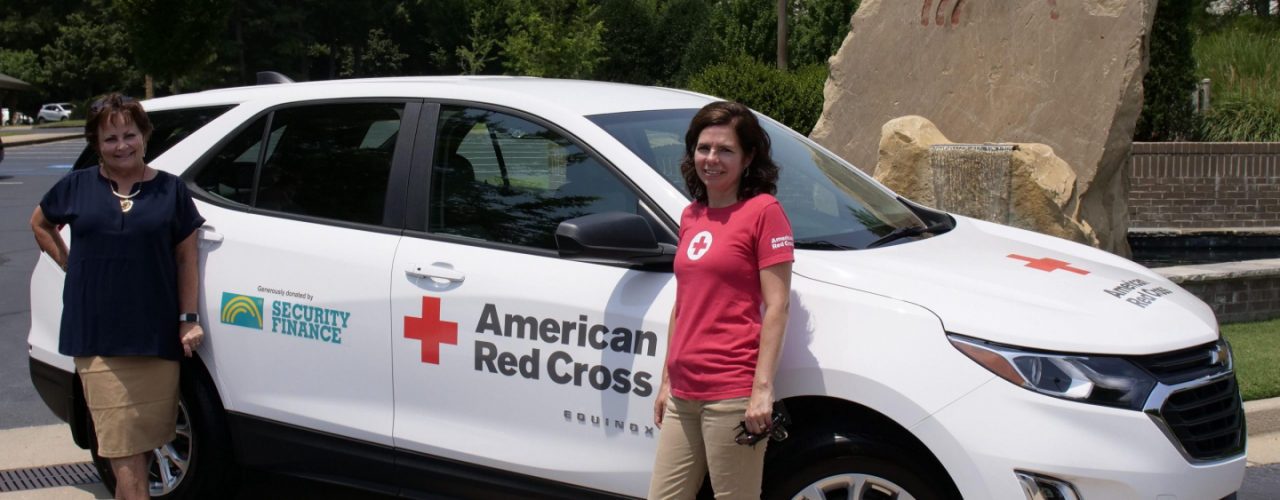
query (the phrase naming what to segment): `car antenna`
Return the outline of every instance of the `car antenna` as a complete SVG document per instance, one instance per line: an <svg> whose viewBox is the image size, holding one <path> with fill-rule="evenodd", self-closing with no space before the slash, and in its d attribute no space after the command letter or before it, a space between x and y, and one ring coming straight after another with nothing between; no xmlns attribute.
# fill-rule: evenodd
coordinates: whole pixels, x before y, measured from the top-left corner
<svg viewBox="0 0 1280 500"><path fill-rule="evenodd" d="M281 73L274 71L260 71L256 73L256 85L273 84L293 83L295 81Z"/></svg>

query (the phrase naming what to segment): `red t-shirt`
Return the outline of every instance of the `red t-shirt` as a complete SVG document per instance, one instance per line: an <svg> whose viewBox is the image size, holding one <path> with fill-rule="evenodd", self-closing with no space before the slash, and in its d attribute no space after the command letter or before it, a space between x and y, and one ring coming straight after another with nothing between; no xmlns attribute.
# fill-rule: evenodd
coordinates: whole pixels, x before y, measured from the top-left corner
<svg viewBox="0 0 1280 500"><path fill-rule="evenodd" d="M750 396L758 355L763 303L758 271L776 264L793 261L793 239L790 225L778 201L772 195L762 194L727 207L713 209L696 201L683 211L680 227L680 242L674 265L677 286L675 327L667 361L668 375L672 394L683 399L711 401Z"/></svg>

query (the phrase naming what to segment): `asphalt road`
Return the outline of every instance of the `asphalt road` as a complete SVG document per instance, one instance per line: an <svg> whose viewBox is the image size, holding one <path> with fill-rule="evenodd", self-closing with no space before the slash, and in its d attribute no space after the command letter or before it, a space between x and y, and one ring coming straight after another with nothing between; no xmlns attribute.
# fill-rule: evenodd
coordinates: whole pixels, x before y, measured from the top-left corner
<svg viewBox="0 0 1280 500"><path fill-rule="evenodd" d="M29 224L31 212L43 194L65 173L84 147L84 140L71 140L40 145L7 147L4 160L0 164L0 429L57 423L57 417L46 408L32 386L28 371L26 338L30 326L29 283L38 252Z"/></svg>
<svg viewBox="0 0 1280 500"><path fill-rule="evenodd" d="M30 325L29 281L38 253L29 225L30 214L44 192L66 173L85 145L83 140L78 139L37 145L6 148L6 156L0 164L0 430L61 422L46 407L32 387L28 371L26 339ZM239 499L287 497L323 498L378 497L346 488L310 481L260 473L248 476ZM1248 468L1238 500L1272 500L1280 498L1280 464Z"/></svg>

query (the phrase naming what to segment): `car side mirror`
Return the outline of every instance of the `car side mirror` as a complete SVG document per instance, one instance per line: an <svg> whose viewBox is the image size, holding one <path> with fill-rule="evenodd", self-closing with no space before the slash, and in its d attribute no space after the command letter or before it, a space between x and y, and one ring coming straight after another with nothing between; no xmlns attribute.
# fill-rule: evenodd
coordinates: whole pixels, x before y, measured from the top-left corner
<svg viewBox="0 0 1280 500"><path fill-rule="evenodd" d="M559 224L555 234L556 243L561 257L584 261L636 267L669 268L674 261L675 245L658 242L651 228L644 218L636 214L619 212L604 212L565 220Z"/></svg>

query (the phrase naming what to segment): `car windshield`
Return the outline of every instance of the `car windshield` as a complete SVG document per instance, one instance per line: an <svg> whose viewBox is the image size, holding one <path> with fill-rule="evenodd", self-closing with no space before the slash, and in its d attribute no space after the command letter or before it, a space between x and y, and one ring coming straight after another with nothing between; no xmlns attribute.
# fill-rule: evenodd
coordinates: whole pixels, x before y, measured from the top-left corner
<svg viewBox="0 0 1280 500"><path fill-rule="evenodd" d="M783 206L792 225L796 247L812 249L861 249L898 228L924 226L923 222L891 193L843 161L821 149L799 134L763 116L760 122L771 139L773 159L780 169L776 196ZM688 197L679 167L684 151L684 134L697 109L678 109L596 115L587 117L612 135Z"/></svg>

